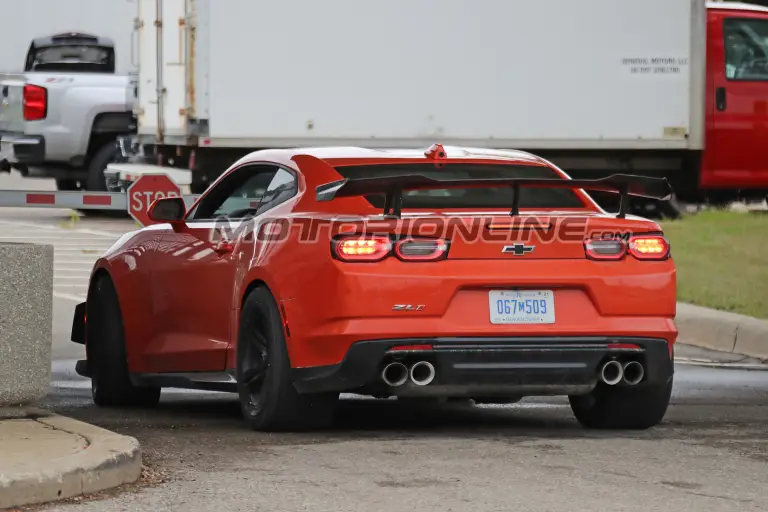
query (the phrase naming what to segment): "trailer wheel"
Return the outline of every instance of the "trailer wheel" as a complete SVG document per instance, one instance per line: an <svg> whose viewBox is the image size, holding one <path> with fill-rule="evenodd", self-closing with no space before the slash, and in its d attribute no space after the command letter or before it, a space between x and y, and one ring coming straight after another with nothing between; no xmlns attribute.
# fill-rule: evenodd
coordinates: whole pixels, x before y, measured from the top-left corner
<svg viewBox="0 0 768 512"><path fill-rule="evenodd" d="M69 179L56 179L56 184L57 190L62 191L77 191L81 189L79 182L77 180Z"/></svg>

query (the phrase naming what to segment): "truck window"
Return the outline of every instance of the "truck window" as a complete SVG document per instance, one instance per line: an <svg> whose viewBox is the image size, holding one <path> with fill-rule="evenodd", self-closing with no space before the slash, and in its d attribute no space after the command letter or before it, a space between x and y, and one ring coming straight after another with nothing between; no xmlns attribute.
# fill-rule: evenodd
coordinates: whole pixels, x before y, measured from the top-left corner
<svg viewBox="0 0 768 512"><path fill-rule="evenodd" d="M763 81L768 80L768 20L729 18L723 21L725 57L726 75L728 80L747 81Z"/></svg>
<svg viewBox="0 0 768 512"><path fill-rule="evenodd" d="M70 72L114 73L114 55L111 49L101 47L84 45L56 45L54 46L42 47L34 49L30 61L29 71Z"/></svg>
<svg viewBox="0 0 768 512"><path fill-rule="evenodd" d="M484 165L459 163L451 163L437 170L432 164L388 164L357 166L338 166L335 170L345 178L355 178L410 174L433 175L449 179L476 178L538 178L557 179L561 176L548 167L534 166L493 164ZM407 192L403 194L403 208L453 209L490 208L506 209L511 207L513 200L513 192L511 188L468 188L434 189ZM584 204L572 190L563 188L522 188L520 194L520 208L583 208ZM384 208L384 195L372 195L365 198L375 207Z"/></svg>

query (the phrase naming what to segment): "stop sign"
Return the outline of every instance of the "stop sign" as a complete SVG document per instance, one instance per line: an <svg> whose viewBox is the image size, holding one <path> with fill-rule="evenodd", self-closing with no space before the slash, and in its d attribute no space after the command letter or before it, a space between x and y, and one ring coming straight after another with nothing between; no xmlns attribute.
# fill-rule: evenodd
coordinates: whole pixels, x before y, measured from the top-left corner
<svg viewBox="0 0 768 512"><path fill-rule="evenodd" d="M163 174L156 175L144 175L140 177L127 189L128 205L128 213L139 223L144 227L152 223L148 216L148 211L151 204L158 198L171 197L182 197L182 192L178 185L168 176Z"/></svg>

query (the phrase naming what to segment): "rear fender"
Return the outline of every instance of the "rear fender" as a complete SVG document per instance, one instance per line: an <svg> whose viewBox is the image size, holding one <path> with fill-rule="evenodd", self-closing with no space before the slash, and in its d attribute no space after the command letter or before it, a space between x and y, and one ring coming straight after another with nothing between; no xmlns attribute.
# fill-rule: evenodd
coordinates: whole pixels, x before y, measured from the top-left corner
<svg viewBox="0 0 768 512"><path fill-rule="evenodd" d="M283 324L285 322L284 311L278 290L275 285L274 281L268 273L261 267L252 267L246 276L246 278L236 283L235 292L233 295L234 300L231 319L231 339L227 351L226 362L227 360L226 368L236 368L236 362L237 340L238 340L240 323L242 311L242 306L246 299L248 294L256 287L265 287L269 290L278 306L282 318ZM288 333L284 331L287 340Z"/></svg>

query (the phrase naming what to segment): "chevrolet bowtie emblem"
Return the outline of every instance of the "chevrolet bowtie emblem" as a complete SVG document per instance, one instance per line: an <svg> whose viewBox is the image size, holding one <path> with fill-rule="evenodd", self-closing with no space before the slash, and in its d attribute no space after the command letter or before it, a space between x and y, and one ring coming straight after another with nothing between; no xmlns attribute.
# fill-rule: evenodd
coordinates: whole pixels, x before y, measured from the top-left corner
<svg viewBox="0 0 768 512"><path fill-rule="evenodd" d="M505 245L501 252L508 254L512 254L516 256L522 256L526 254L530 253L534 250L535 246L527 246L521 243L517 243L517 244L506 246Z"/></svg>

